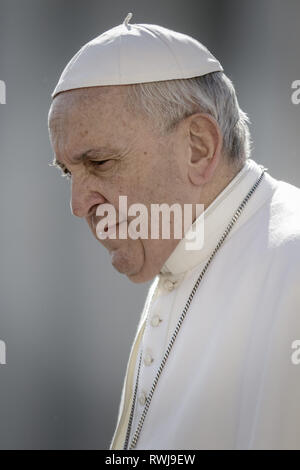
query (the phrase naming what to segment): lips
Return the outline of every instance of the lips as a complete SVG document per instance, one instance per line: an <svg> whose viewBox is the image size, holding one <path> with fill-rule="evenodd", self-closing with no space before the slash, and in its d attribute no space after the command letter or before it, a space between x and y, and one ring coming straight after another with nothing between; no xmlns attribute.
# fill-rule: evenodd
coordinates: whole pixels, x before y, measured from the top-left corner
<svg viewBox="0 0 300 470"><path fill-rule="evenodd" d="M105 229L105 234L106 232L109 236L113 233L117 233L117 227L124 226L126 223L127 225L127 219L124 219L122 220L116 224L111 226L106 226Z"/></svg>
<svg viewBox="0 0 300 470"><path fill-rule="evenodd" d="M124 224L127 223L127 219L124 219L111 226L107 225L105 226L103 232L100 232L104 234L105 233L107 238L110 238L113 234L114 236L114 237L118 238L117 235L117 227L119 227ZM96 230L96 225L98 224L95 224L95 228Z"/></svg>
<svg viewBox="0 0 300 470"><path fill-rule="evenodd" d="M116 234L117 232L117 227L119 224L118 222L117 224L110 226L106 225L104 229L104 232L109 236L114 233Z"/></svg>
<svg viewBox="0 0 300 470"><path fill-rule="evenodd" d="M106 224L103 229L103 224L101 224L101 232L99 231L100 227L97 228L99 222L103 220L108 218L109 222L109 216L103 216L97 215L97 210L98 206L94 206L94 207L89 216L89 223L94 233L96 234L97 238L102 239L97 235L101 234L105 234L105 239L109 238L112 234L114 239L118 238L117 237L117 227L124 224L126 222L127 224L127 215L123 214L119 211L118 215L115 211L112 222L113 221L117 220L117 223L110 225ZM105 224L106 220L104 220Z"/></svg>

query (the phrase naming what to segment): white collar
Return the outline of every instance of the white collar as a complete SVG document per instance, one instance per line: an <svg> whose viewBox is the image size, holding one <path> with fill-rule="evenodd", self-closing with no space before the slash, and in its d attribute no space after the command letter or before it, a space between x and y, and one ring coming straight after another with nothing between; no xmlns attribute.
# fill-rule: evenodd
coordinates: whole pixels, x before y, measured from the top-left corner
<svg viewBox="0 0 300 470"><path fill-rule="evenodd" d="M160 272L161 275L181 275L185 272L195 267L206 259L210 255L227 226L231 220L236 210L249 191L261 174L262 167L251 159L247 159L242 169L217 197L206 209L199 217L204 217L204 242L203 247L199 250L186 250L186 238L191 230L195 231L196 220L187 232L185 236L178 244L163 266ZM245 210L235 225L227 238L230 238L235 231L239 229L244 222L263 204L270 193L270 185L265 186L262 183L255 193L251 198ZM273 180L269 175L265 175L270 181Z"/></svg>

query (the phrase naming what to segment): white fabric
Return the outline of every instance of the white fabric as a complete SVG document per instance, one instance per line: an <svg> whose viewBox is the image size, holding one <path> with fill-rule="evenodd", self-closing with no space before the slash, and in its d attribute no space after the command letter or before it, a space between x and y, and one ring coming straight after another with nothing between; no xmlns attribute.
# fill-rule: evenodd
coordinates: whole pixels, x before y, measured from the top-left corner
<svg viewBox="0 0 300 470"><path fill-rule="evenodd" d="M60 92L78 88L111 85L133 84L137 83L189 78L206 74L211 72L224 70L221 65L205 46L195 39L187 35L154 24L131 24L125 21L123 23L103 33L83 46L68 63L61 76L52 94L52 98Z"/></svg>
<svg viewBox="0 0 300 470"><path fill-rule="evenodd" d="M181 328L153 396L136 449L300 449L300 366L292 363L292 343L300 337L300 190L292 185L276 180L266 173L263 181L249 201L240 218L204 276ZM194 284L212 251L235 211L261 173L261 168L252 160L248 160L241 171L205 212L205 243L203 249L193 255L183 249L183 241L179 243L152 284L138 328L127 368L117 426L110 449L121 449L124 441L135 380L139 351L143 346L143 355L150 354L154 361L149 365L142 364L137 398L144 392L148 394L171 335ZM137 400L131 436L135 430L144 406ZM162 321L156 326L152 326L151 317L158 314ZM175 282L173 291L168 291L166 281Z"/></svg>

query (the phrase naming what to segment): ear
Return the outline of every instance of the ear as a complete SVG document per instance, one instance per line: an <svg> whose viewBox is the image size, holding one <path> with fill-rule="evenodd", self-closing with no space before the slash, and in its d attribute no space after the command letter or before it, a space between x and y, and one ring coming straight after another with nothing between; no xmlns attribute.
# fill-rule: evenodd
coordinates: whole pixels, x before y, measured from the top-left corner
<svg viewBox="0 0 300 470"><path fill-rule="evenodd" d="M188 117L189 149L188 172L188 176L191 183L198 186L206 183L211 180L220 160L223 140L219 126L216 120L211 116L205 113L197 113Z"/></svg>

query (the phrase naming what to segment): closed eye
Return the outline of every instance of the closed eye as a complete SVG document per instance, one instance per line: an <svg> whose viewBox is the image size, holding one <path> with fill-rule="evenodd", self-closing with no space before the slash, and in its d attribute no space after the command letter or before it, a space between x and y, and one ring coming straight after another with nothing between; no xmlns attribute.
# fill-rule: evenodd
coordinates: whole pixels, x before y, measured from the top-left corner
<svg viewBox="0 0 300 470"><path fill-rule="evenodd" d="M72 175L71 174L71 173L63 164L58 162L56 160L52 160L54 161L48 165L54 167L61 169L61 176L70 179ZM92 160L91 159L88 163L95 167L103 166L105 164L111 162L113 162L113 159L107 159L105 160L98 161Z"/></svg>
<svg viewBox="0 0 300 470"><path fill-rule="evenodd" d="M92 164L96 166L100 166L107 162L112 161L111 159L106 159L108 160L96 161L91 161L91 165Z"/></svg>
<svg viewBox="0 0 300 470"><path fill-rule="evenodd" d="M108 159L104 160L91 160L88 162L91 166L95 168L96 167L103 167L103 171L107 169L107 170L110 169L114 162L114 160L112 159Z"/></svg>

